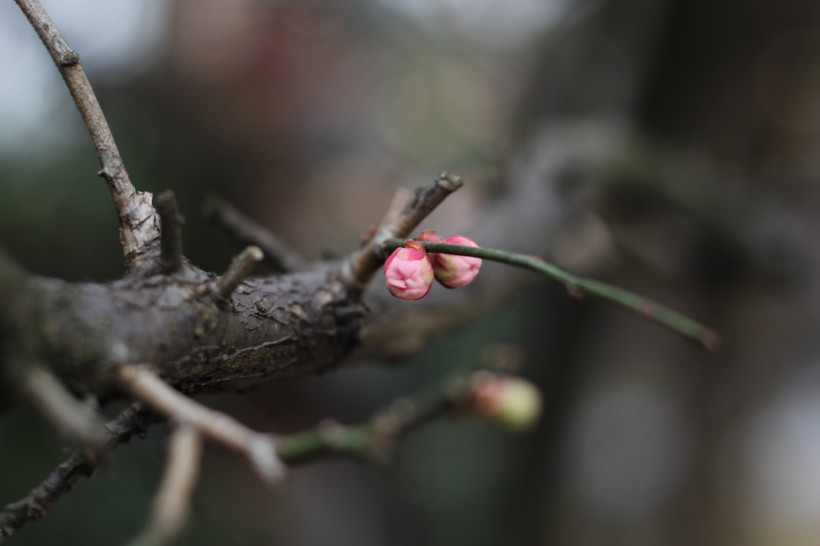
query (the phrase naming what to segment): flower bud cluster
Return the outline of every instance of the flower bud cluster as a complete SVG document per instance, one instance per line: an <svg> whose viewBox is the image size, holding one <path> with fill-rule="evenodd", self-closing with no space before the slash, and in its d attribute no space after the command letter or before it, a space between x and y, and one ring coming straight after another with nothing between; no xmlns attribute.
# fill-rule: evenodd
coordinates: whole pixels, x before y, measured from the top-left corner
<svg viewBox="0 0 820 546"><path fill-rule="evenodd" d="M446 288L459 288L470 284L478 273L482 262L481 258L427 252L419 242L411 241L403 247L395 249L384 264L387 288L394 297L410 300L417 300L423 297L429 292L434 278ZM474 241L461 235L457 235L443 239L437 237L435 231L426 231L419 234L418 241L438 242L475 247L479 246Z"/></svg>

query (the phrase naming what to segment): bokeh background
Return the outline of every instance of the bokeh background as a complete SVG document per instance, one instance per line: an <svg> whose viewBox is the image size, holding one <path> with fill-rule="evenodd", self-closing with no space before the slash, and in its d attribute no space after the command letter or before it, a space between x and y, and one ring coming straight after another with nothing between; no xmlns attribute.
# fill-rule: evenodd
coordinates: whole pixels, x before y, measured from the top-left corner
<svg viewBox="0 0 820 546"><path fill-rule="evenodd" d="M219 194L314 259L355 249L362 231L379 218L396 187L422 185L443 170L460 173L469 185L440 210L440 224L470 234L526 173L574 198L553 204L562 214L555 230L508 233L496 223L494 237L512 250L536 248L565 266L653 296L710 323L724 336L720 351L709 354L609 304L571 301L560 287L532 281L495 299L492 308L398 365L362 358L326 375L267 386L247 394L204 398L254 427L277 432L297 431L330 416L349 423L477 358L494 345L511 343L524 349L523 375L538 383L545 396L545 414L536 429L518 437L476 421L442 421L408 436L387 466L325 460L295 469L288 483L273 493L264 489L237 459L209 448L184 544L335 545L810 545L820 538L820 132L820 3L813 0L379 0L123 0L45 1L45 6L84 61L137 188L154 192L173 188L185 216L186 255L205 269L222 271L235 249L226 236L200 218L199 207L208 191ZM84 128L45 51L13 2L0 7L0 243L32 272L79 280L111 280L122 273L115 216ZM122 544L141 528L162 469L164 428L156 427L146 438L121 447L93 478L83 482L43 520L24 527L10 544ZM24 406L0 421L0 504L18 499L62 460L60 439ZM579 142L605 142L606 159L575 159L559 171L541 168Z"/></svg>

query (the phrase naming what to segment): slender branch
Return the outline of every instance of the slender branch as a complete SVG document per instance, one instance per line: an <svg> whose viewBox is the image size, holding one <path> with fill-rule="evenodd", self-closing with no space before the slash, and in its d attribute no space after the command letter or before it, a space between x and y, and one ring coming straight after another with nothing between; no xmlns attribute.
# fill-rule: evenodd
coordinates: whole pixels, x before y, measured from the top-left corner
<svg viewBox="0 0 820 546"><path fill-rule="evenodd" d="M397 214L393 212L393 203L385 217L386 224L381 225L375 236L360 249L351 255L346 262L344 269L344 275L349 284L363 288L368 283L383 261L381 253L384 242L388 239L398 237L406 237L437 207L442 203L444 199L463 185L459 177L443 172L429 187L417 189L414 199L410 202ZM403 197L394 197L394 203Z"/></svg>
<svg viewBox="0 0 820 546"><path fill-rule="evenodd" d="M239 284L245 280L251 273L254 267L262 260L264 256L261 250L255 246L249 246L233 259L228 269L218 280L216 284L216 291L219 296L226 299L235 291Z"/></svg>
<svg viewBox="0 0 820 546"><path fill-rule="evenodd" d="M6 505L0 513L0 543L30 521L41 518L65 495L70 492L80 479L91 476L99 463L119 444L127 442L132 436L145 430L152 418L148 412L144 410L141 404L133 404L106 425L108 439L102 450L95 452L82 449L74 449L66 460L55 469L41 484L36 487L24 498L16 502Z"/></svg>
<svg viewBox="0 0 820 546"><path fill-rule="evenodd" d="M388 458L397 439L415 428L436 418L452 406L455 398L462 394L450 388L454 382L450 378L417 393L411 397L397 399L389 406L375 413L367 422L354 425L345 425L332 421L325 421L313 429L277 438L277 451L281 459L287 463L305 462L325 455L345 455L380 460L384 460Z"/></svg>
<svg viewBox="0 0 820 546"><path fill-rule="evenodd" d="M538 272L565 285L571 296L578 298L590 294L615 303L634 311L644 318L657 323L675 332L700 344L708 350L716 350L719 344L719 337L717 333L705 326L681 314L650 299L603 282L579 276L564 270L538 257L489 248L473 247L436 242L417 241L429 252L477 257L488 260L504 263ZM385 252L405 245L410 240L391 238L384 242Z"/></svg>
<svg viewBox="0 0 820 546"><path fill-rule="evenodd" d="M173 191L166 190L156 196L154 202L161 220L161 250L160 263L163 271L171 273L181 270L183 260L181 226L184 222L184 218L179 213L175 196Z"/></svg>
<svg viewBox="0 0 820 546"><path fill-rule="evenodd" d="M178 423L190 425L207 439L243 455L262 479L269 483L273 483L282 477L284 469L277 455L275 443L271 437L249 429L229 416L201 405L170 386L146 366L136 365L124 365L118 371L118 378L124 389L136 399L143 402L156 412Z"/></svg>
<svg viewBox="0 0 820 546"><path fill-rule="evenodd" d="M192 426L180 425L170 436L168 450L168 460L161 484L153 504L148 524L136 539L132 541L131 546L162 546L173 543L185 526L190 510L190 501L199 473L202 443L199 433Z"/></svg>
<svg viewBox="0 0 820 546"><path fill-rule="evenodd" d="M209 195L202 206L202 211L205 216L231 235L241 244L258 246L264 254L264 261L275 270L281 272L290 272L301 271L307 268L308 262L286 243L265 228L244 215L228 203L214 195Z"/></svg>
<svg viewBox="0 0 820 546"><path fill-rule="evenodd" d="M29 365L19 375L19 383L22 392L47 419L51 423L55 424L59 431L75 442L89 448L100 448L105 442L106 438L103 428L103 423L92 406L76 399L51 372L38 365Z"/></svg>
<svg viewBox="0 0 820 546"><path fill-rule="evenodd" d="M76 52L66 43L59 30L38 0L15 0L41 39L63 77L89 132L102 168L99 173L107 182L119 219L121 241L128 269L138 269L148 249L159 237L159 225L155 210L151 204L151 194L136 191L124 166L123 161L105 117Z"/></svg>
<svg viewBox="0 0 820 546"><path fill-rule="evenodd" d="M322 456L337 455L383 460L389 457L396 441L402 436L444 415L486 415L476 404L476 396L487 380L502 377L488 371L488 368L504 367L503 357L490 362L480 361L473 363L408 397L398 399L385 408L374 413L368 421L353 425L344 425L331 420L320 423L316 428L277 438L277 449L280 457L287 463L305 462ZM509 425L495 416L489 417L499 423ZM534 418L524 425L533 424ZM527 383L516 378L517 383ZM541 408L533 408L536 413Z"/></svg>

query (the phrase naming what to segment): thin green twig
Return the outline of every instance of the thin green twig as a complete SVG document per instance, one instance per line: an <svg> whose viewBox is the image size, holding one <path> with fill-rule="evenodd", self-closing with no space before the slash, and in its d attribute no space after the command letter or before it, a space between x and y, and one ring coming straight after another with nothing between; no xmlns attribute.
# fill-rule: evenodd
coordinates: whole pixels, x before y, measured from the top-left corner
<svg viewBox="0 0 820 546"><path fill-rule="evenodd" d="M490 248L474 247L437 242L417 241L429 252L477 257L488 260L504 263L538 272L565 285L570 295L577 298L590 294L614 302L635 312L645 319L655 322L699 344L709 350L715 350L719 343L719 336L711 329L681 314L646 297L633 293L603 282L576 275L545 261L539 257ZM404 245L411 240L392 238L385 241L385 250L389 251Z"/></svg>

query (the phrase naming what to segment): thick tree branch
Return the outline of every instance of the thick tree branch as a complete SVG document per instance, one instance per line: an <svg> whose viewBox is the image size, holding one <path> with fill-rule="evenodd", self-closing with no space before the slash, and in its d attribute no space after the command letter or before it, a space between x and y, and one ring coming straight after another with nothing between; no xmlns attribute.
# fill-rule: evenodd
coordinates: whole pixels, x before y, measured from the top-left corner
<svg viewBox="0 0 820 546"><path fill-rule="evenodd" d="M43 42L61 74L87 127L97 152L101 167L99 174L106 180L120 221L120 237L128 270L139 270L151 267L156 244L159 239L159 219L151 203L151 194L136 191L130 180L121 156L100 105L80 62L79 56L66 42L50 17L37 0L15 0Z"/></svg>

